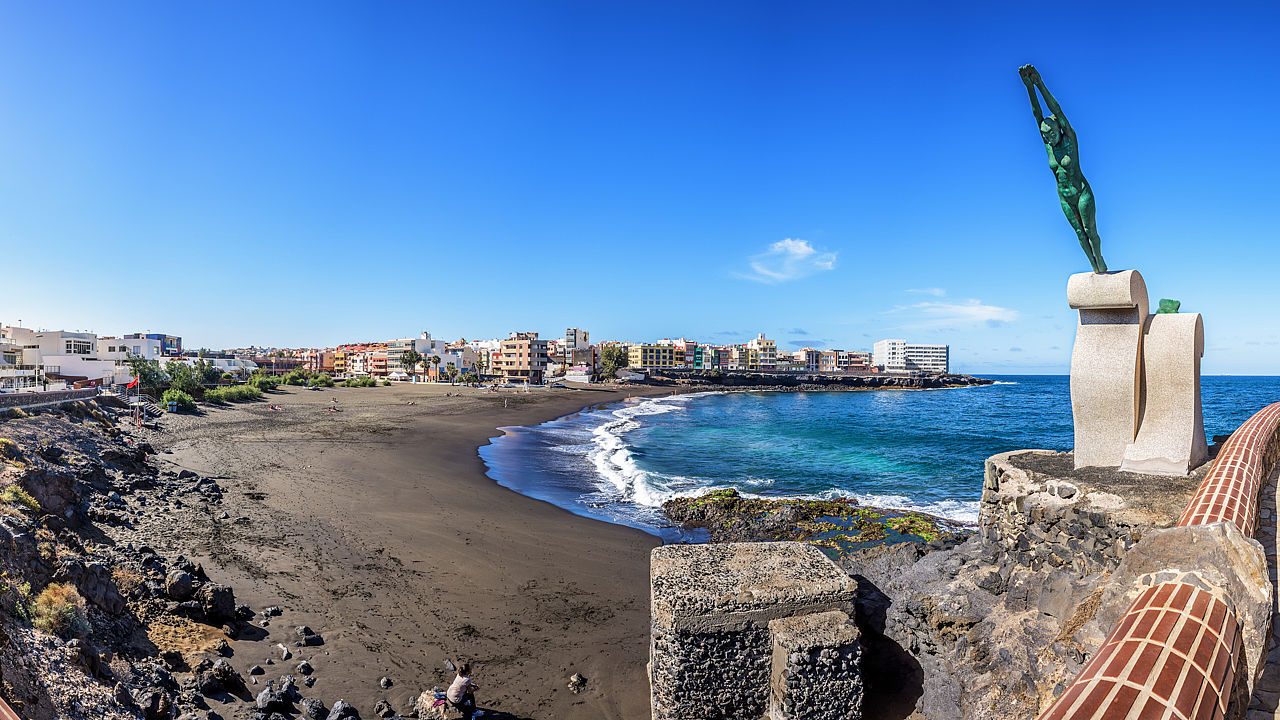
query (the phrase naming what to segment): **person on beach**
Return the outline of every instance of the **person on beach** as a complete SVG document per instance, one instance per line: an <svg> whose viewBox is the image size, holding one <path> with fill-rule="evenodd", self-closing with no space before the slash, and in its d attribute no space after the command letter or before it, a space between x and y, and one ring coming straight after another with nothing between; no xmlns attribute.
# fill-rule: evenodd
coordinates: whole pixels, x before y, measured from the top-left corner
<svg viewBox="0 0 1280 720"><path fill-rule="evenodd" d="M461 712L465 720L471 720L476 711L474 692L477 686L471 679L471 667L469 663L463 662L457 667L457 676L446 692L446 697L453 707Z"/></svg>

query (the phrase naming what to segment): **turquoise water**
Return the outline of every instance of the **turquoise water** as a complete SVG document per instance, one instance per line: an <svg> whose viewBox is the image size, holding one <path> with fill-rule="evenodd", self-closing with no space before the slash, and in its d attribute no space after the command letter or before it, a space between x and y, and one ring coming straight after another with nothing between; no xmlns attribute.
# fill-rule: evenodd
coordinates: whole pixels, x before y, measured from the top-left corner
<svg viewBox="0 0 1280 720"><path fill-rule="evenodd" d="M1024 448L1071 449L1072 433L1068 381L1065 376L993 376L997 385L929 391L705 393L608 405L528 428L505 428L506 434L479 450L491 476L502 485L584 515L644 529L669 541L688 537L668 523L658 509L664 500L730 487L750 495L823 498L854 497L867 504L921 510L959 520L975 521L985 458L999 452ZM1280 377L1205 377L1201 383L1207 436L1229 433L1256 411L1280 398Z"/></svg>

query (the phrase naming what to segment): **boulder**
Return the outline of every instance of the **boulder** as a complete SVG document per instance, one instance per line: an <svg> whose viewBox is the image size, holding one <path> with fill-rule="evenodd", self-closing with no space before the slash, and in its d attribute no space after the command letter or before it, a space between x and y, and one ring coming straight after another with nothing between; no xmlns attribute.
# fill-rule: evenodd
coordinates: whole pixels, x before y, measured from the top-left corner
<svg viewBox="0 0 1280 720"><path fill-rule="evenodd" d="M194 590L193 578L188 573L181 570L174 570L167 575L165 582L165 592L171 598L178 601L186 601L191 597Z"/></svg>
<svg viewBox="0 0 1280 720"><path fill-rule="evenodd" d="M232 588L226 585L209 583L200 589L199 596L202 603L206 619L218 623L235 620L236 616L236 604Z"/></svg>
<svg viewBox="0 0 1280 720"><path fill-rule="evenodd" d="M1271 635L1272 587L1262 546L1257 540L1244 536L1233 523L1220 522L1215 524L1153 530L1127 552L1105 588L1096 615L1076 633L1075 638L1091 651L1095 651L1138 596L1150 586L1173 580L1213 589L1227 596L1234 607L1241 625L1242 654L1245 667L1244 677L1250 692L1265 662Z"/></svg>
<svg viewBox="0 0 1280 720"><path fill-rule="evenodd" d="M110 570L101 563L85 563L79 560L69 560L61 562L53 578L58 581L73 583L84 598L112 615L117 615L124 611L126 604L111 576Z"/></svg>
<svg viewBox="0 0 1280 720"><path fill-rule="evenodd" d="M333 704L329 711L328 720L344 720L349 718L359 720L359 713L355 708L341 699L340 699Z"/></svg>
<svg viewBox="0 0 1280 720"><path fill-rule="evenodd" d="M329 714L329 710L325 708L323 702L314 698L305 698L300 703L302 707L304 715L311 720L327 720Z"/></svg>
<svg viewBox="0 0 1280 720"><path fill-rule="evenodd" d="M256 699L256 707L260 710L270 712L289 712L293 709L289 696L285 693L274 688L272 683L268 683L267 687L259 693Z"/></svg>

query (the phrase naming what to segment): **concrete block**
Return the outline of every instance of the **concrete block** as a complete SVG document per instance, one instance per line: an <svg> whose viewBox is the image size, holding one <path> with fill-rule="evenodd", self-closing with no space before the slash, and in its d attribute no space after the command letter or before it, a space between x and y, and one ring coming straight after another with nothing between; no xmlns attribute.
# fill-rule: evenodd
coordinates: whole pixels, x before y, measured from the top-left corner
<svg viewBox="0 0 1280 720"><path fill-rule="evenodd" d="M852 616L857 589L856 582L817 548L801 542L666 545L651 552L651 654L649 670L653 719L658 720L703 720L707 718L761 718L768 712L773 644L770 621L837 610Z"/></svg>
<svg viewBox="0 0 1280 720"><path fill-rule="evenodd" d="M771 720L860 720L863 685L860 666L861 650L859 630L847 614L838 610L804 616L774 620L769 625L773 638L770 713Z"/></svg>

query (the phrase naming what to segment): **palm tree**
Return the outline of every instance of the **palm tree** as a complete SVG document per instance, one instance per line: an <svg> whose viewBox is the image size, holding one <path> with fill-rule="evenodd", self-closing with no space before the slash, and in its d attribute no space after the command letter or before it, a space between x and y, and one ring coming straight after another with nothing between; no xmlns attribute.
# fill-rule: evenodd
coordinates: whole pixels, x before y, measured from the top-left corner
<svg viewBox="0 0 1280 720"><path fill-rule="evenodd" d="M400 363L408 368L410 373L413 373L417 365L423 361L423 356L414 349L408 349L400 354Z"/></svg>
<svg viewBox="0 0 1280 720"><path fill-rule="evenodd" d="M430 358L432 363L435 367L436 371L436 377L439 378L439 365L442 360L438 355L434 355Z"/></svg>

